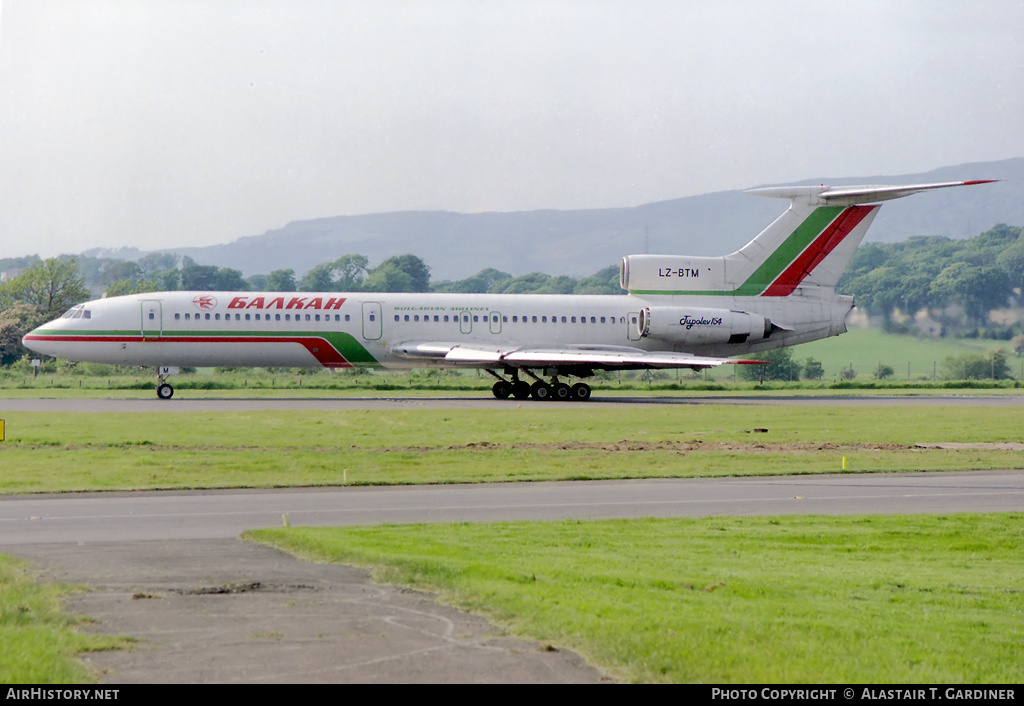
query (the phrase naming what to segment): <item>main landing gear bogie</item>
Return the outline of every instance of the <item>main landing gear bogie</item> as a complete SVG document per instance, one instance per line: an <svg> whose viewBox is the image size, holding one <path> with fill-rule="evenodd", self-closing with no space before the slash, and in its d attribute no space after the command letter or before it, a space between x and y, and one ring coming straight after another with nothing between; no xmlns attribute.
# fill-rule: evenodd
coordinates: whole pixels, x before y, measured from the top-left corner
<svg viewBox="0 0 1024 706"><path fill-rule="evenodd" d="M486 371L498 379L492 387L492 393L496 399L506 399L513 397L518 400L524 400L531 397L535 400L578 401L586 401L590 399L591 389L589 385L581 382L569 385L554 378L550 384L538 379L529 370L525 371L537 380L532 384L518 379L518 371L506 372L512 376L512 380L506 380L493 371Z"/></svg>

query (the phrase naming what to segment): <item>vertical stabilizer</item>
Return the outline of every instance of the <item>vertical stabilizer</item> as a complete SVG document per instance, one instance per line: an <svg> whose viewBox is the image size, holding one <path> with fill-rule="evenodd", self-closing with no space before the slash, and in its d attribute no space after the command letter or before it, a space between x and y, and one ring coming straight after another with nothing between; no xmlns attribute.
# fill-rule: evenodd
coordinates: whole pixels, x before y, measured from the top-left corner
<svg viewBox="0 0 1024 706"><path fill-rule="evenodd" d="M746 192L754 195L789 199L789 209L740 250L723 257L702 257L634 255L623 259L620 286L635 294L786 297L802 287L832 289L845 271L878 211L880 202L934 189L989 183L985 181L960 182L909 186L863 186L832 188L824 185L762 188Z"/></svg>

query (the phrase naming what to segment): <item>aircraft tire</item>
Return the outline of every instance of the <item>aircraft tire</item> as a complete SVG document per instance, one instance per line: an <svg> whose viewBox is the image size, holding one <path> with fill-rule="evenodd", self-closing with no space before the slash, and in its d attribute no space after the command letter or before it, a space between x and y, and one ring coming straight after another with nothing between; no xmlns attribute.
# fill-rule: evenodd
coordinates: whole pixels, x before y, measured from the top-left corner
<svg viewBox="0 0 1024 706"><path fill-rule="evenodd" d="M591 395L591 390L590 386L584 383L576 383L571 388L571 399L575 401L588 401Z"/></svg>
<svg viewBox="0 0 1024 706"><path fill-rule="evenodd" d="M168 384L164 383L159 385L156 389L156 393L158 398L162 399L167 400L171 399L174 393L173 387Z"/></svg>
<svg viewBox="0 0 1024 706"><path fill-rule="evenodd" d="M551 392L551 388L547 385L541 382L535 382L531 388L531 394L535 400L550 400L552 397Z"/></svg>
<svg viewBox="0 0 1024 706"><path fill-rule="evenodd" d="M513 396L518 400L523 400L528 399L531 395L532 391L529 383L524 381L520 381L513 383L512 392Z"/></svg>
<svg viewBox="0 0 1024 706"><path fill-rule="evenodd" d="M552 398L563 402L571 399L571 390L568 384L562 383L556 383L552 389Z"/></svg>
<svg viewBox="0 0 1024 706"><path fill-rule="evenodd" d="M495 398L500 399L507 399L513 392L512 384L504 380L500 380L493 385L492 392Z"/></svg>

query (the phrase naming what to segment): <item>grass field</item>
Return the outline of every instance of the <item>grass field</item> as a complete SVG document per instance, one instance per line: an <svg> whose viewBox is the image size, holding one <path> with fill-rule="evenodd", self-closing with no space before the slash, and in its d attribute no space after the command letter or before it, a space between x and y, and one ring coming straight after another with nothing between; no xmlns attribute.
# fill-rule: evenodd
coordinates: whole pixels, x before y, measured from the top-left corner
<svg viewBox="0 0 1024 706"><path fill-rule="evenodd" d="M943 361L946 357L962 355L966 353L986 353L998 347L1011 352L1010 342L973 339L922 338L886 333L878 329L853 328L843 335L793 347L791 351L794 360L801 362L811 356L822 362L825 372L824 381L836 381L841 370L853 368L859 381L871 379L880 364L891 366L894 370L893 382L899 382L941 379ZM1010 373L1020 379L1024 379L1024 360L1010 353L1009 360Z"/></svg>
<svg viewBox="0 0 1024 706"><path fill-rule="evenodd" d="M4 413L7 441L0 443L0 493L171 488L213 488L675 477L841 472L861 472L1024 468L1024 452L992 445L1024 441L1024 408L964 407L845 407L674 405L670 407L511 408L496 410L432 410L272 411L201 413ZM977 446L957 449L917 448L916 443L963 442Z"/></svg>
<svg viewBox="0 0 1024 706"><path fill-rule="evenodd" d="M294 528L255 531L246 535L313 559L370 566L377 580L438 592L444 601L485 615L508 630L559 648L574 648L613 677L638 682L773 683L1019 683L1024 638L1024 535L1020 532L1024 514L883 517L800 517L392 526L337 529Z"/></svg>

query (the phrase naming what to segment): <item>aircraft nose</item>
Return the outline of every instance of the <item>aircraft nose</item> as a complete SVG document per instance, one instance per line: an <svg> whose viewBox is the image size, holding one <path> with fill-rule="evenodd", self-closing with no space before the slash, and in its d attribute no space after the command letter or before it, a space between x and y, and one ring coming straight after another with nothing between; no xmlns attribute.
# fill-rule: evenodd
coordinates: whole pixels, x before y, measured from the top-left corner
<svg viewBox="0 0 1024 706"><path fill-rule="evenodd" d="M46 342L45 337L42 333L42 327L37 327L23 336L22 341L22 345L26 348L37 353L51 356L55 355L50 349L52 345Z"/></svg>

